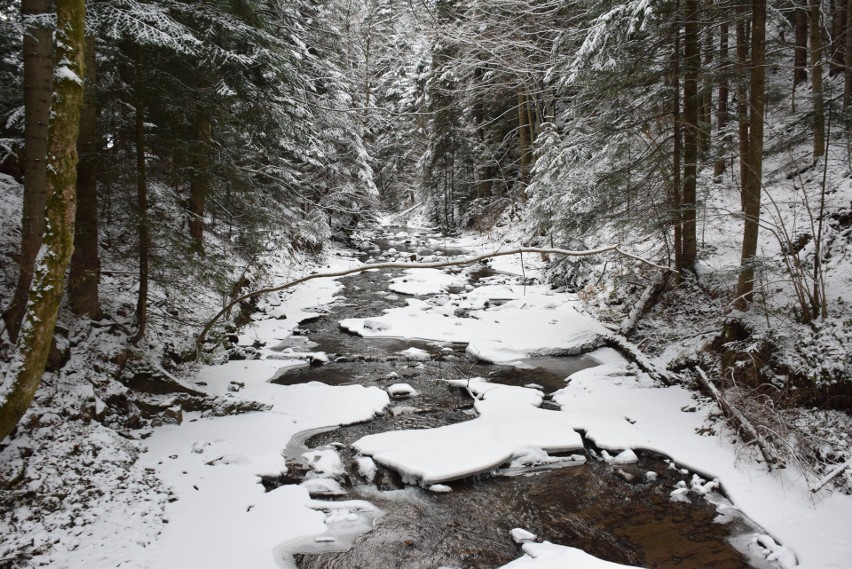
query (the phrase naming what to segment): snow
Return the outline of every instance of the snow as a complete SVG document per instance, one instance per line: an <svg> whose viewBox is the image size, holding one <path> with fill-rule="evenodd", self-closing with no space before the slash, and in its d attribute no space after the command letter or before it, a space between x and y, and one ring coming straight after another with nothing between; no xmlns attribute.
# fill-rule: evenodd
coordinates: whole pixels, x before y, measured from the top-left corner
<svg viewBox="0 0 852 569"><path fill-rule="evenodd" d="M482 298L449 297L442 305L440 300L429 302L419 299L407 299L407 306L387 310L384 315L367 318L356 318L341 320L340 325L351 332L367 337L392 337L415 338L434 341L468 343L467 354L483 361L498 362L509 362L535 355L576 352L599 341L600 337L608 332L604 327L576 310L577 301L564 294L552 292L548 287L538 285L527 287L527 295L487 309L474 307ZM456 315L456 310L471 309L465 317Z"/></svg>
<svg viewBox="0 0 852 569"><path fill-rule="evenodd" d="M583 449L581 436L569 427L570 422L562 412L540 409L543 395L540 391L519 387L492 384L481 378L474 378L462 384L475 398L474 407L479 415L470 421L429 429L399 430L365 436L354 443L353 447L362 454L371 456L376 462L399 471L405 479L427 486L490 470L510 461L515 457L527 454L531 448L547 451L567 451Z"/></svg>
<svg viewBox="0 0 852 569"><path fill-rule="evenodd" d="M300 537L322 534L326 529L324 515L309 506L309 487L282 486L267 494L259 482L258 475L278 475L286 470L282 450L291 437L302 430L368 419L388 405L387 395L381 389L358 386L328 386L318 383L284 386L250 382L238 393L241 397L260 395L259 399L272 405L271 411L205 419L191 412L182 425L158 428L146 442L149 451L141 459L172 485L176 500L165 509L170 523L165 525L160 539L147 550L146 559L151 567L275 567L272 551L284 542ZM316 451L307 457L318 474L334 475L340 472L339 457L329 451ZM235 454L245 457L240 463L208 464L219 457ZM204 537L204 547L192 547L200 535Z"/></svg>
<svg viewBox="0 0 852 569"><path fill-rule="evenodd" d="M209 392L236 400L263 402L271 407L267 411L208 418L196 412L185 413L183 424L160 427L145 442L147 450L140 460L171 485L175 501L166 506L167 523L157 541L136 555L139 562L151 567L259 568L274 567L286 556L281 544L321 536L354 535L372 526L372 519L378 514L370 504L358 503L340 519L340 506L335 506L336 514L325 512L328 504L311 500L310 494L338 494L342 490L336 480L344 471L338 455L333 449L319 449L304 453L311 470L309 478L303 485L285 485L266 493L258 476L276 476L286 471L283 451L289 439L303 430L367 420L388 406L389 397L382 389L357 385L329 386L314 382L289 386L276 385L268 382L280 369L305 363L299 359L268 359L280 356L268 348L287 336L302 319L316 315L315 308L331 301L340 285L324 278L293 290L272 307L285 309L288 319L254 321L245 334L260 345L261 359L235 361L200 368L199 375ZM227 390L233 381L244 385L237 393ZM361 512L370 511L368 523ZM343 259L337 262L348 265L351 261Z"/></svg>
<svg viewBox="0 0 852 569"><path fill-rule="evenodd" d="M403 398L412 397L417 395L417 391L410 385L406 383L399 383L388 386L386 390L390 397L395 398Z"/></svg>
<svg viewBox="0 0 852 569"><path fill-rule="evenodd" d="M715 405L696 399L695 394L684 387L660 387L623 361L618 364L616 354L607 348L592 355L607 363L575 373L569 378L568 385L553 396L574 429L586 430L586 436L600 447L611 451L647 449L669 456L677 463L705 475L672 490L672 500L690 500L690 495L703 495L720 486L736 507L782 544L773 554L780 559L797 559L801 568L848 567L852 554L852 535L847 531L852 525L852 497L838 493L815 496L808 491L808 481L793 468L769 471L757 461L757 457L732 442L738 435L717 425L721 433L711 436L697 434L712 421L710 415L716 411Z"/></svg>
<svg viewBox="0 0 852 569"><path fill-rule="evenodd" d="M435 294L446 290L451 287L458 287L467 284L467 279L462 276L450 274L438 269L408 269L405 276L393 279L389 282L389 290L403 294L417 296Z"/></svg>
<svg viewBox="0 0 852 569"><path fill-rule="evenodd" d="M185 411L183 424L158 427L142 444L124 441L113 431L94 425L83 444L109 450L148 447L127 472L131 479L157 476L171 487L170 503L160 504L154 491L142 498L129 492L125 506L97 502L91 513L93 531L55 546L56 566L249 567L292 566L291 552L340 550L370 528L381 512L367 502L350 500L325 502L310 496L342 495L343 466L334 446L301 453L310 470L302 485L283 485L267 493L259 482L262 475L276 477L286 471L283 452L287 442L302 431L366 420L388 407L391 396L417 394L410 385L398 382L386 388L308 384L284 386L267 382L283 369L304 364L305 352L278 352L271 349L289 336L302 319L312 317L335 296L341 285L332 279L320 279L259 303L262 313L240 336L240 345L258 347L259 358L199 368L199 384L185 384L229 401L266 403L267 411L215 417ZM808 482L793 469L769 472L711 416L717 409L684 387L660 387L625 361L616 351L606 348L591 353L600 366L574 373L553 397L562 410L542 409L543 395L539 388L498 385L481 378L453 382L472 396L477 416L466 422L433 429L401 430L365 436L354 444L359 475L371 482L377 473L377 463L401 472L405 480L439 493L452 490L445 482L507 465L511 468L563 466L584 461L583 455L553 456L549 453L582 450L581 429L614 465L634 463L645 449L663 453L693 473L669 490L673 500L717 500L721 488L734 505L716 504L721 516L734 507L759 524L761 532L751 537L753 547L783 567L844 568L852 557L852 498L836 493L810 493ZM485 360L514 362L533 353L579 350L596 343L608 330L579 311L577 298L539 285L520 286L512 278L496 279L460 295L446 292L458 280L427 274L397 284L436 294L429 298L407 298L407 305L379 315L345 321L346 328L368 337L408 337L468 343L468 354ZM524 556L504 567L621 567L567 546L528 542L537 538L516 527L510 538L523 543ZM513 274L537 275L538 259L503 258L494 265ZM413 348L402 353L411 361L431 359L428 352ZM353 259L333 259L331 269L349 268ZM477 246L476 238L468 237L446 246ZM392 407L393 415L417 412L413 406ZM93 410L103 412L105 402L91 395ZM40 529L31 536L48 544L49 533ZM49 480L37 480L29 490L42 491ZM129 458L99 457L123 465ZM648 471L644 478L652 482L657 474ZM702 434L710 424L717 434ZM45 423L62 419L43 416ZM399 381L398 373L384 378Z"/></svg>
<svg viewBox="0 0 852 569"><path fill-rule="evenodd" d="M511 537L515 543L521 543L533 541L537 539L536 535L522 528L515 528L510 531Z"/></svg>
<svg viewBox="0 0 852 569"><path fill-rule="evenodd" d="M598 569L622 569L628 566L602 560L588 554L579 549L553 544L549 542L541 543L526 543L522 546L525 556L503 566L502 569L564 569L569 568Z"/></svg>

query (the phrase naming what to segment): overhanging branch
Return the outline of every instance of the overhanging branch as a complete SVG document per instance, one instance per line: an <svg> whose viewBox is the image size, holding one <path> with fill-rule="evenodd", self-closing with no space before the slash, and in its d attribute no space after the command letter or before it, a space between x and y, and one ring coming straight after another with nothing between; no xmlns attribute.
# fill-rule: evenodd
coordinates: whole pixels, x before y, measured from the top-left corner
<svg viewBox="0 0 852 569"><path fill-rule="evenodd" d="M321 273L314 273L278 286L263 288L243 295L231 301L218 312L203 328L196 341L197 357L200 357L202 345L207 335L218 320L235 306L248 299L265 294L285 290L306 282L321 278L336 278L378 269L413 269L442 268L467 265L492 258L525 253L534 253L575 257L591 256L611 252L632 259L659 270L676 273L675 269L657 264L633 254L626 252L617 245L611 245L604 247L586 250L570 250L558 248L519 248L503 251L496 251L472 257L460 259L429 263L403 263L395 262L361 265L345 270Z"/></svg>

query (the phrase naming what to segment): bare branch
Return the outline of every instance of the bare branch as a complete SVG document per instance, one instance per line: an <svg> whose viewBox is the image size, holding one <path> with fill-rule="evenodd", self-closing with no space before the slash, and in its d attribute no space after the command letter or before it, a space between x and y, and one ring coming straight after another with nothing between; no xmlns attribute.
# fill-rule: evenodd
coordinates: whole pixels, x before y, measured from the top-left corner
<svg viewBox="0 0 852 569"><path fill-rule="evenodd" d="M467 265L492 258L525 253L533 253L579 257L590 256L612 252L637 261L659 270L677 273L673 269L657 264L633 254L626 252L617 245L612 245L594 249L584 250L570 250L558 248L520 248L504 251L497 251L473 257L430 263L406 263L392 262L360 265L346 270L321 273L314 273L278 286L263 288L243 295L231 301L216 314L203 328L196 341L197 357L200 357L203 343L208 333L220 318L241 302L260 295L285 290L309 281L321 278L336 278L372 270L391 269L413 269L442 268Z"/></svg>

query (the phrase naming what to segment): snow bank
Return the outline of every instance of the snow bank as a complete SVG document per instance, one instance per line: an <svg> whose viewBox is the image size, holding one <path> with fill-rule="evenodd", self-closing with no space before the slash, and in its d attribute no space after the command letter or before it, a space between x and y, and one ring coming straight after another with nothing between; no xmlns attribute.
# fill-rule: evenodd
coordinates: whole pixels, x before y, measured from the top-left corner
<svg viewBox="0 0 852 569"><path fill-rule="evenodd" d="M569 379L568 386L554 394L554 400L559 403L569 424L576 429L586 431L587 436L601 448L616 451L627 449L651 449L669 456L677 463L716 479L710 482L693 482L691 489L685 479L680 488L672 488L679 500L691 491L701 494L705 488L720 484L735 506L785 546L773 549L769 554L791 566L796 557L802 568L849 568L852 554L852 497L838 494L815 497L809 492L807 482L792 468L769 472L741 446L733 443L738 434L726 431L722 425L711 421L710 416L717 408L683 387L658 387L642 374L636 375L612 350L602 350L593 354L606 364L575 373ZM700 435L711 422L719 435ZM630 460L633 452L619 456Z"/></svg>

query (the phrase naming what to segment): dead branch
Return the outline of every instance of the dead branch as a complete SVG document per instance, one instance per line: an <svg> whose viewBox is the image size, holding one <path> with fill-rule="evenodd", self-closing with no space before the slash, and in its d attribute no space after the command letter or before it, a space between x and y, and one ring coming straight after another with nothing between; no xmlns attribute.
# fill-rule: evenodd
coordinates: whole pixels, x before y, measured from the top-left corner
<svg viewBox="0 0 852 569"><path fill-rule="evenodd" d="M620 333L626 337L638 322L640 316L644 313L647 308L649 303L666 284L667 278L667 273L657 273L652 282L648 285L639 299L622 323L619 328Z"/></svg>
<svg viewBox="0 0 852 569"><path fill-rule="evenodd" d="M701 382L713 396L720 408L727 417L731 419L751 437L755 442L770 470L778 461L763 441L757 430L749 420L737 409L729 403L718 389L711 381L701 367L696 366Z"/></svg>
<svg viewBox="0 0 852 569"><path fill-rule="evenodd" d="M836 477L848 468L852 467L852 458L844 463L839 465L835 468L829 473L821 479L813 486L811 488L811 492L815 493L822 489L825 485Z"/></svg>
<svg viewBox="0 0 852 569"><path fill-rule="evenodd" d="M586 250L569 250L557 248L532 248L526 247L503 251L496 251L474 257L430 263L401 263L395 262L360 265L346 270L320 273L312 273L306 276L278 286L263 288L243 295L231 301L218 312L203 328L196 341L196 357L200 357L203 343L208 333L220 318L227 313L236 305L251 298L265 294L285 290L309 281L321 278L336 278L378 269L412 269L441 268L467 265L497 257L526 253L549 254L576 257L591 256L611 252L637 261L663 271L678 272L673 269L657 264L625 251L616 244L604 247Z"/></svg>
<svg viewBox="0 0 852 569"><path fill-rule="evenodd" d="M662 369L656 365L641 351L639 347L629 341L623 336L616 334L609 334L604 336L604 342L609 346L618 350L626 357L633 362L644 372L656 381L668 386L676 384L678 380L678 375L666 369Z"/></svg>

